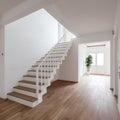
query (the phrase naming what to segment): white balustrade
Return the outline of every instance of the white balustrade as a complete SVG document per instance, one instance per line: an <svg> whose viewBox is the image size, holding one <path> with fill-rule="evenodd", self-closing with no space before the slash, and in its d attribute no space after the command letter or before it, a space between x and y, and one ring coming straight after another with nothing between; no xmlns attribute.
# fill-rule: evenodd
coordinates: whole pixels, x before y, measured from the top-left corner
<svg viewBox="0 0 120 120"><path fill-rule="evenodd" d="M66 48L62 48L63 52L60 53L64 53L62 54L58 54L61 52L59 50L57 55L57 52L55 52L56 49L59 43L60 44L62 45L62 42L64 42L64 34L63 36L58 42L55 46L55 47L52 48L44 58L43 56L43 59L39 62L37 62L38 66L36 70L36 92L39 100L40 89L41 90L43 90L38 88L42 88L42 86L46 83L48 82L43 80L45 79L46 80L45 76L46 77L47 76L48 78L47 79L51 79L51 75L53 74L49 74L53 72L57 69L58 65L58 62L60 62L59 66L62 62L63 58L65 54L67 54L68 49L69 47L69 43L68 46L65 42L65 45L62 46ZM54 53L56 54L51 54ZM42 72L39 72L40 71Z"/></svg>

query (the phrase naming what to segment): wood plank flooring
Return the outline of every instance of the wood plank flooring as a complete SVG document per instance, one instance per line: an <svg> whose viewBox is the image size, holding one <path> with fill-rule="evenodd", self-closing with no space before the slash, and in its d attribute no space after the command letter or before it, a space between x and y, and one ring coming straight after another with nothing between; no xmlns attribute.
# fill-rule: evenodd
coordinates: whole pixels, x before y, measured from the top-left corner
<svg viewBox="0 0 120 120"><path fill-rule="evenodd" d="M57 81L53 83L52 82L52 86L48 88L48 93L44 96L43 101L41 104L34 108L30 108L25 106L8 100L4 100L0 99L0 120L120 120L120 118L115 99L112 95L111 91L109 89L106 84L106 79L103 78L105 77L88 76L90 77L85 76L87 77L83 77L79 83L66 82L62 81Z"/></svg>

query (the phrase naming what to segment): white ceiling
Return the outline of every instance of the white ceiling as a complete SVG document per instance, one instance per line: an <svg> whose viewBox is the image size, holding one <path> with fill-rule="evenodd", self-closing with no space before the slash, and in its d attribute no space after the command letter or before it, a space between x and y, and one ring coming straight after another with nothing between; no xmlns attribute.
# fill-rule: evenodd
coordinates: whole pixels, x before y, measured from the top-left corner
<svg viewBox="0 0 120 120"><path fill-rule="evenodd" d="M57 0L55 3L50 6L46 8L48 12L58 19L62 24L70 30L77 35L81 35L86 34L98 32L109 31L113 29L114 20L115 16L116 0Z"/></svg>
<svg viewBox="0 0 120 120"><path fill-rule="evenodd" d="M0 15L3 14L8 11L12 8L16 6L25 0L0 0Z"/></svg>
<svg viewBox="0 0 120 120"><path fill-rule="evenodd" d="M62 24L69 30L75 34L79 36L80 35L88 34L93 33L100 32L109 31L113 30L115 15L117 0L0 0L0 15L6 13L4 12L10 11L11 8L13 8L22 2L25 3L22 7L20 5L18 10L14 9L10 12L6 14L4 19L8 19L13 20L14 18L17 19L28 14L30 14L30 12L34 11L43 7L44 8L52 15ZM11 18L10 16L11 14Z"/></svg>
<svg viewBox="0 0 120 120"><path fill-rule="evenodd" d="M105 45L110 44L110 41L106 41L102 42L100 42L88 43L84 45L89 46L100 45Z"/></svg>

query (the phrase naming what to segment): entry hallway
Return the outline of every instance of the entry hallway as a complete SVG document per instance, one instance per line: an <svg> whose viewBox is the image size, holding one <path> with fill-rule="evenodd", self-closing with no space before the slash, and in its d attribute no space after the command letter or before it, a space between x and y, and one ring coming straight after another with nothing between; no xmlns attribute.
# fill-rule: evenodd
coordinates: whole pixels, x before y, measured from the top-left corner
<svg viewBox="0 0 120 120"><path fill-rule="evenodd" d="M118 110L116 101L111 92L109 89L109 77L105 76L84 76L79 83L67 82L61 81L57 81L53 83L52 83L51 87L48 88L48 92L44 97L44 99L42 103L38 106L32 109L17 103L12 102L8 100L0 100L0 120L120 120L120 118Z"/></svg>

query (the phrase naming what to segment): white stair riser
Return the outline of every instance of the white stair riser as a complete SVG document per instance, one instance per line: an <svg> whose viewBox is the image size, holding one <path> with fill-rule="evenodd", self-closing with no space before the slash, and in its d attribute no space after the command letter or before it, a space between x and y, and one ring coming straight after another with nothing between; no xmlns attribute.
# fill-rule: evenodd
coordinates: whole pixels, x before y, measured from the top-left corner
<svg viewBox="0 0 120 120"><path fill-rule="evenodd" d="M30 102L19 98L13 96L7 95L7 97L8 99L19 103L30 107L34 107L41 103L42 102L42 98L34 102Z"/></svg>

